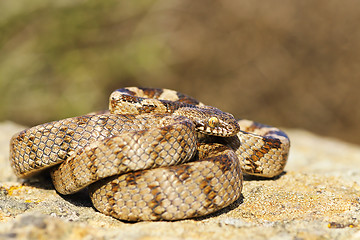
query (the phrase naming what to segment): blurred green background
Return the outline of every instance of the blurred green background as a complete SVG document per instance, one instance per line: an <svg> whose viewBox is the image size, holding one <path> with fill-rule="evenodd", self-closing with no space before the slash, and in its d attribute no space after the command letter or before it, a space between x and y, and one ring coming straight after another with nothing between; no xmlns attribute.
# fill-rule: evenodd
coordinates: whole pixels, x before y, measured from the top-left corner
<svg viewBox="0 0 360 240"><path fill-rule="evenodd" d="M337 137L349 142L360 143L360 95L360 32L358 28L360 21L360 4L356 1L270 0L266 1L252 0L197 1L183 0L100 1L40 0L27 1L23 0L9 1L0 1L0 121L10 120L29 126L106 108L108 96L114 89L129 86L171 88L195 97L204 102L232 113L239 118L246 118L277 126L306 129L322 135Z"/></svg>

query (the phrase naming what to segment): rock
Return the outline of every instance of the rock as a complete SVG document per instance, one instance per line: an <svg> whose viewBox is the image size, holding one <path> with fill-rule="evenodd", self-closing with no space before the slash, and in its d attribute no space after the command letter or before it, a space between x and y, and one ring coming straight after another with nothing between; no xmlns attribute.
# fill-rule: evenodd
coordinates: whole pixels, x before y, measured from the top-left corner
<svg viewBox="0 0 360 240"><path fill-rule="evenodd" d="M209 216L203 218L170 222L150 222L126 223L100 213L94 209L85 191L69 196L58 195L46 176L28 180L19 180L13 174L8 161L9 141L12 134L24 128L9 122L5 122L0 125L0 239L27 239L31 238L56 239L178 239L322 239L360 239L360 147L345 143L337 140L320 137L302 130L287 130L292 144L289 160L285 173L275 179L267 179L248 177L244 183L243 196L229 207Z"/></svg>

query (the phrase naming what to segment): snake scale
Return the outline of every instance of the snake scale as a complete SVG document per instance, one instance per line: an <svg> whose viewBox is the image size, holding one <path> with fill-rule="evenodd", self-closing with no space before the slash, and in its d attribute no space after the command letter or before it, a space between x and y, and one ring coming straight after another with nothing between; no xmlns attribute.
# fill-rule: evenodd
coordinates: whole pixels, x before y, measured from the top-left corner
<svg viewBox="0 0 360 240"><path fill-rule="evenodd" d="M18 177L27 178L46 170L50 171L51 177L56 190L62 194L72 194L88 186L91 199L96 209L105 214L127 221L156 220L173 220L191 218L205 215L223 208L237 200L241 196L243 173L265 177L274 177L282 172L286 163L290 145L288 136L279 129L246 120L236 120L231 114L223 112L214 107L207 106L191 97L169 89L161 89L129 87L114 91L110 97L109 110L47 123L24 130L12 137L10 145L10 158L12 167Z"/></svg>

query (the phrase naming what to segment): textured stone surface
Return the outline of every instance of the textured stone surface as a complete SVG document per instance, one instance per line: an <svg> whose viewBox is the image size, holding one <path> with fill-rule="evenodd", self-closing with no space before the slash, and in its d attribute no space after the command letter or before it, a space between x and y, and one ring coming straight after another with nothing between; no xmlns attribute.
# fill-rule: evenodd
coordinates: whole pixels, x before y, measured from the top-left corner
<svg viewBox="0 0 360 240"><path fill-rule="evenodd" d="M92 205L85 191L71 196L62 196L56 193L46 176L25 181L16 179L10 168L8 161L8 143L12 134L23 128L10 122L3 122L0 127L0 239L85 239L233 239L247 238L258 239L360 239L360 147L352 145L332 139L323 138L301 130L288 130L292 143L289 161L284 174L274 179L249 178L245 181L241 199L229 207L215 214L199 219L170 222L150 222L130 223L122 222L97 212Z"/></svg>

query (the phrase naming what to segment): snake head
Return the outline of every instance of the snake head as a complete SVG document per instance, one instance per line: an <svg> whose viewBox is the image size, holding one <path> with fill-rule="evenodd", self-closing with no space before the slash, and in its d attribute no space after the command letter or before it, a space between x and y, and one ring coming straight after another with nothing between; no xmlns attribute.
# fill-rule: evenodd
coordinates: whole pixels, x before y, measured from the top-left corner
<svg viewBox="0 0 360 240"><path fill-rule="evenodd" d="M224 112L214 107L206 106L198 106L196 107L186 107L181 109L181 113L175 111L175 115L176 114L182 115L190 119L195 123L196 129L199 132L209 135L228 137L236 135L240 130L240 128L236 120L232 114Z"/></svg>

